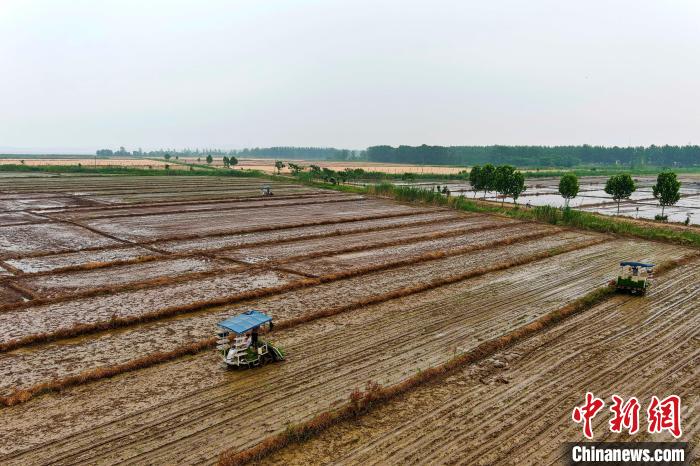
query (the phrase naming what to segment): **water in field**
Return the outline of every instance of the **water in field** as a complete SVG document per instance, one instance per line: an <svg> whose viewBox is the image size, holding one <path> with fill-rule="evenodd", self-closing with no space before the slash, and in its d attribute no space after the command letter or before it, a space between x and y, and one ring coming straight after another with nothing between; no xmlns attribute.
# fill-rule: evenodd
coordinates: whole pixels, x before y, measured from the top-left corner
<svg viewBox="0 0 700 466"><path fill-rule="evenodd" d="M604 191L605 179L601 177L581 177L579 181L579 195L568 203L573 208L609 215L617 215L617 203ZM635 177L637 188L630 198L621 203L619 215L645 219L654 219L654 215L661 214L661 208L653 195L652 188L656 181L655 177ZM682 197L675 206L667 207L664 212L668 217L668 222L684 222L688 217L691 224L700 224L700 183L696 178L680 175L679 178L683 184L680 191ZM518 198L519 205L564 207L565 202L558 192L558 179L526 179L526 191ZM476 197L467 181L453 182L428 182L422 181L413 183L407 182L396 182L397 185L407 185L423 189L435 191L437 187L442 188L446 185L452 195L462 195L468 198ZM486 193L486 200L501 201L496 192ZM484 198L484 192L477 192L476 198ZM513 198L506 198L505 203L513 203Z"/></svg>

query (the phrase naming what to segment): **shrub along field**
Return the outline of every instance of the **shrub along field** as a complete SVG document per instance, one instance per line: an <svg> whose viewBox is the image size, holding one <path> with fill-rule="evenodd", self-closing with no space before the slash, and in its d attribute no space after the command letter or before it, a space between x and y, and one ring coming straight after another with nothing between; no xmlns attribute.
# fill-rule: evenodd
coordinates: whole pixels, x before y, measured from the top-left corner
<svg viewBox="0 0 700 466"><path fill-rule="evenodd" d="M585 213L543 209L517 210L422 191L381 185L361 192L344 193L293 183L245 177L90 175L0 177L0 264L0 438L0 463L29 464L81 462L163 464L213 462L234 463L273 454L272 461L313 463L334 458L324 442L312 444L313 457L289 444L330 428L342 438L354 429L341 421L361 415L374 416L373 407L389 411L396 424L382 426L386 443L359 429L361 443L343 442L339 453L352 459L374 449L380 464L392 455L391 437L401 438L404 458L411 456L411 430L400 433L403 397L410 411L426 390L443 397L458 396L468 408L471 394L486 390L469 377L511 344L524 345L563 333L556 324L571 314L600 313L594 307L637 302L627 298L610 298L609 284L620 260L631 259L686 266L695 278L695 237L683 231L655 232ZM272 314L277 326L267 337L284 347L288 360L250 371L226 371L214 349L216 322L251 308ZM537 386L521 400L494 392L494 403L505 412L521 412L544 387ZM516 380L539 376L524 348ZM615 324L634 339L642 322L630 316ZM567 351L548 353L545 365L566 370ZM696 315L662 307L679 326ZM452 441L440 451L444 458L463 452ZM495 431L511 427L503 419L488 426ZM650 303L671 290L667 285L650 296ZM262 197L260 186L271 185L274 196ZM620 354L634 356L632 344L619 348ZM581 393L560 392L566 403ZM474 429L469 418L454 429ZM453 386L454 377L467 377L465 385ZM555 444L548 444L542 455L554 455ZM682 370L678 387L690 387ZM680 310L693 304L691 299L679 301ZM586 336L578 336L571 344L582 344ZM524 419L518 428L524 432L529 425ZM688 427L689 440L697 429Z"/></svg>

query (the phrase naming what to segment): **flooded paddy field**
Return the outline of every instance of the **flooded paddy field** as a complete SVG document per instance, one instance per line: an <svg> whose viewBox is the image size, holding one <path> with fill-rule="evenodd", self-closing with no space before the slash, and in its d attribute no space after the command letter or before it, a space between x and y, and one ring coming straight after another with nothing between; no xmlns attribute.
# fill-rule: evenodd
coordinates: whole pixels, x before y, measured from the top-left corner
<svg viewBox="0 0 700 466"><path fill-rule="evenodd" d="M578 195L569 202L570 207L608 215L618 215L617 204L604 190L606 177L579 177L580 189ZM666 208L663 214L668 214L668 222L685 222L687 218L690 224L700 224L700 175L680 174L678 178L682 184L680 190L681 198L675 206ZM661 215L661 208L653 195L652 187L656 182L656 178L651 176L633 176L637 187L628 200L623 200L620 206L619 215L643 219L654 219L655 215ZM516 200L519 205L565 207L565 200L558 192L558 178L537 178L535 179L526 179L526 191ZM439 181L431 182L422 181L413 183L396 182L397 185L413 186L428 190L447 187L452 195L461 195L469 198L473 197L496 201L514 202L512 198L501 198L495 193L473 192L468 182Z"/></svg>

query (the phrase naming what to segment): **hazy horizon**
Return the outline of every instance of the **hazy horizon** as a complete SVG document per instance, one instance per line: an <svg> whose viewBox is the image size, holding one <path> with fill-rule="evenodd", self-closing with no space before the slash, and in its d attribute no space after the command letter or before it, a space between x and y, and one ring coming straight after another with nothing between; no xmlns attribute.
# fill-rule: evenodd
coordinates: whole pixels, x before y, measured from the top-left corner
<svg viewBox="0 0 700 466"><path fill-rule="evenodd" d="M599 1L576 3L550 0L442 1L203 1L199 2L65 1L5 0L0 7L0 55L5 66L0 78L0 152L16 151L89 153L99 148L233 148L283 146L307 146L361 149L374 145L579 145L631 146L700 143L700 90L694 81L700 73L700 3L688 0L667 2Z"/></svg>

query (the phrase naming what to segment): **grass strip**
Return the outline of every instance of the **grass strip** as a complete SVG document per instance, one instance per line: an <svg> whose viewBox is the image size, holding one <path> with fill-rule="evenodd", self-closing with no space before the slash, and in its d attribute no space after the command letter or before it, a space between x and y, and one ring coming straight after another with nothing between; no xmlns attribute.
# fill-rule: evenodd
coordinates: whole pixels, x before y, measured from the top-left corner
<svg viewBox="0 0 700 466"><path fill-rule="evenodd" d="M695 247L700 247L700 231L693 228L659 226L645 222L630 220L567 208L561 209L550 206L538 206L531 208L524 208L520 206L504 205L500 206L494 202L484 201L457 196L447 196L440 193L409 186L396 186L388 183L366 186L331 185L324 183L312 183L313 186L397 200L402 202L423 204L448 207L460 211L500 215L518 219L541 222L599 232Z"/></svg>

